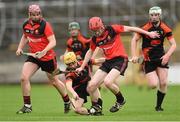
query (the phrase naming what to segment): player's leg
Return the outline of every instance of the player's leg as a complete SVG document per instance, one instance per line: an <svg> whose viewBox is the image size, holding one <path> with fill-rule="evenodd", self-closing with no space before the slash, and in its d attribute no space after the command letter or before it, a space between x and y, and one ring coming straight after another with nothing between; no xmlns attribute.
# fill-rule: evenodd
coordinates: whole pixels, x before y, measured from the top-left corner
<svg viewBox="0 0 180 122"><path fill-rule="evenodd" d="M168 73L168 69L166 68L162 68L158 67L157 69L157 73L159 78L159 87L157 91L157 97L156 108L155 106L156 111L163 111L162 107L161 106L163 102L165 95L167 91L167 84L168 78L167 80Z"/></svg>
<svg viewBox="0 0 180 122"><path fill-rule="evenodd" d="M148 62L150 61L144 63L145 76L147 80L148 84L149 87L153 89L157 88L159 81L159 80L156 70L158 66L157 62Z"/></svg>
<svg viewBox="0 0 180 122"><path fill-rule="evenodd" d="M98 97L98 94L97 92L99 91L97 90L102 83L104 78L104 77L108 74L100 69L98 69L92 78L89 82L88 87L87 85L87 90L90 96L92 101L97 101L98 99L97 95ZM94 93L95 92L97 93Z"/></svg>
<svg viewBox="0 0 180 122"><path fill-rule="evenodd" d="M53 76L49 73L47 73L47 76L52 84L57 90L61 96L64 102L64 113L68 113L70 109L70 102L69 97L66 90L64 83L58 79L60 78L57 76L59 75Z"/></svg>
<svg viewBox="0 0 180 122"><path fill-rule="evenodd" d="M145 75L146 78L148 82L148 86L153 89L157 88L159 80L158 76L156 71L151 71L153 72L150 72L146 74Z"/></svg>
<svg viewBox="0 0 180 122"><path fill-rule="evenodd" d="M30 93L31 90L30 79L37 70L38 70L39 66L34 63L30 62L25 62L22 69L21 78L21 85L23 97L24 105L18 112L17 110L17 114L26 113L30 113L32 110L31 102Z"/></svg>
<svg viewBox="0 0 180 122"><path fill-rule="evenodd" d="M87 89L88 92L91 96L91 92L92 93L102 84L104 77L108 74L100 69L98 69L95 73L91 80L89 82Z"/></svg>
<svg viewBox="0 0 180 122"><path fill-rule="evenodd" d="M60 74L59 75L59 80L63 82L65 85L66 78L64 73Z"/></svg>
<svg viewBox="0 0 180 122"><path fill-rule="evenodd" d="M100 69L98 69L92 78L88 85L87 90L91 98L92 104L92 106L90 110L91 112L91 109L95 109L95 114L93 113L91 114L97 115L101 115L102 113L102 100L100 94L99 89L98 89L101 84L102 84L104 77L108 74Z"/></svg>
<svg viewBox="0 0 180 122"><path fill-rule="evenodd" d="M115 83L116 78L120 75L120 72L116 69L113 68L108 74L105 78L104 81L105 86L116 96L116 100L115 105L114 105L110 108L110 112L115 112L119 110L125 103L125 100L119 89L119 85L118 87L117 83Z"/></svg>

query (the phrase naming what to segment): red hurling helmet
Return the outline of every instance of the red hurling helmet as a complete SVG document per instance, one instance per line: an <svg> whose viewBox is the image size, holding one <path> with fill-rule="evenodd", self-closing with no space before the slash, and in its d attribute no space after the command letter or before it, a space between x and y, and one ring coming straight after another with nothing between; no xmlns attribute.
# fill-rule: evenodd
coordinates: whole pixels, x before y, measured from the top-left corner
<svg viewBox="0 0 180 122"><path fill-rule="evenodd" d="M33 5L30 5L28 9L29 13L41 13L41 9L40 9L39 5L35 4L31 4Z"/></svg>
<svg viewBox="0 0 180 122"><path fill-rule="evenodd" d="M92 30L97 30L103 27L104 25L100 17L93 17L89 19L89 29Z"/></svg>

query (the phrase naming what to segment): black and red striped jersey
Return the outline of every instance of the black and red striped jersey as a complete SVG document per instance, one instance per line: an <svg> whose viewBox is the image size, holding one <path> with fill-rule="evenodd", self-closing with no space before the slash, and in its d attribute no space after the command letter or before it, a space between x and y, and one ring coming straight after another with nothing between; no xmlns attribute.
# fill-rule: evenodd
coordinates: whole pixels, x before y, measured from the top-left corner
<svg viewBox="0 0 180 122"><path fill-rule="evenodd" d="M97 37L94 36L90 39L92 40L90 43L90 47L92 51L93 49L93 52L96 48L97 47L101 48L103 50L105 57L107 60L117 57L126 57L124 58L128 57L124 47L124 45L121 39L121 33L125 32L124 31L124 25L119 25L115 24L113 25L107 26L106 25L105 30L101 36Z"/></svg>
<svg viewBox="0 0 180 122"><path fill-rule="evenodd" d="M158 32L160 36L156 38L151 38L148 36L144 34L140 34L142 37L142 50L145 60L148 61L152 60L159 59L165 54L164 45L164 41L166 37L169 40L173 37L172 32L172 31L165 23L161 21L159 26L158 27L154 27L151 22L146 23L145 25L141 27L143 29L150 32L153 31L154 31Z"/></svg>
<svg viewBox="0 0 180 122"><path fill-rule="evenodd" d="M29 19L25 21L23 25L23 33L27 39L28 40L29 50L32 53L36 53L36 52L44 50L49 43L48 37L53 36L51 35L55 35L54 34L53 30L51 26L48 22L43 19L38 23L33 23L31 19ZM47 61L53 59L56 55L54 50L52 49L51 49L46 53L47 54L38 60L44 61Z"/></svg>
<svg viewBox="0 0 180 122"><path fill-rule="evenodd" d="M80 73L72 72L65 74L66 78L67 79L71 79L72 81L72 85L74 89L78 88L80 85L87 84L89 80L90 82L91 79L89 70L89 66L87 64L85 67ZM81 62L78 62L77 68L81 66L83 61L79 61ZM66 71L71 71L72 69L67 67Z"/></svg>
<svg viewBox="0 0 180 122"><path fill-rule="evenodd" d="M89 43L90 40L86 38L79 32L77 39L73 39L71 36L67 41L67 48L68 52L71 51L73 51L76 55L78 57L82 57L80 58L84 59L85 55L89 48L90 42Z"/></svg>

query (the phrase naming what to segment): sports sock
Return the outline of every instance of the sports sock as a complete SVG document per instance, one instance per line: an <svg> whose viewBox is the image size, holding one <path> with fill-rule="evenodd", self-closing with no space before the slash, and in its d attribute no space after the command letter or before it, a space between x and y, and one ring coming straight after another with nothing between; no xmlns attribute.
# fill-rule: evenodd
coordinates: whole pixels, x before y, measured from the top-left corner
<svg viewBox="0 0 180 122"><path fill-rule="evenodd" d="M156 107L161 107L161 105L163 101L165 94L166 93L162 93L162 92L158 90L157 93L157 100Z"/></svg>
<svg viewBox="0 0 180 122"><path fill-rule="evenodd" d="M31 101L30 96L23 96L24 104L26 104L31 105Z"/></svg>
<svg viewBox="0 0 180 122"><path fill-rule="evenodd" d="M64 102L69 102L69 98L68 94L64 96L63 99Z"/></svg>
<svg viewBox="0 0 180 122"><path fill-rule="evenodd" d="M97 104L101 106L102 107L103 102L101 98L98 98Z"/></svg>
<svg viewBox="0 0 180 122"><path fill-rule="evenodd" d="M124 98L121 93L120 90L116 95L115 93L116 99L116 101L119 103L123 103L124 99Z"/></svg>
<svg viewBox="0 0 180 122"><path fill-rule="evenodd" d="M93 101L91 102L93 107L95 105L98 103Z"/></svg>

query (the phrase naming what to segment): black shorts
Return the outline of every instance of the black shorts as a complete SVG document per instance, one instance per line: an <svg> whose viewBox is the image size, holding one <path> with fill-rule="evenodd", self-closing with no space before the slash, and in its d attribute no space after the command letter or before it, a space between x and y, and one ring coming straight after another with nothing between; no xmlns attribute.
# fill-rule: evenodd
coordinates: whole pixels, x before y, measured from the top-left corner
<svg viewBox="0 0 180 122"><path fill-rule="evenodd" d="M83 83L85 84L80 84L79 86L75 86L74 89L76 93L77 93L80 98L84 99L84 103L88 102L87 101L87 96L89 96L88 92L87 91L87 83Z"/></svg>
<svg viewBox="0 0 180 122"><path fill-rule="evenodd" d="M41 69L41 70L46 72L51 73L57 68L57 61L55 56L54 59L52 59L48 61L42 61L35 58L31 56L28 56L27 60L24 62L31 62L37 64Z"/></svg>
<svg viewBox="0 0 180 122"><path fill-rule="evenodd" d="M125 70L127 69L128 63L128 59L123 57L115 57L115 58L108 60L105 61L100 68L102 70L108 73L113 69L113 68L118 70L119 72L120 70L120 75L124 75Z"/></svg>
<svg viewBox="0 0 180 122"><path fill-rule="evenodd" d="M158 67L165 68L169 68L168 64L164 65L161 64L162 60L159 60L155 61L145 61L144 64L144 70L146 75L147 73L155 71Z"/></svg>

